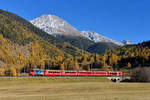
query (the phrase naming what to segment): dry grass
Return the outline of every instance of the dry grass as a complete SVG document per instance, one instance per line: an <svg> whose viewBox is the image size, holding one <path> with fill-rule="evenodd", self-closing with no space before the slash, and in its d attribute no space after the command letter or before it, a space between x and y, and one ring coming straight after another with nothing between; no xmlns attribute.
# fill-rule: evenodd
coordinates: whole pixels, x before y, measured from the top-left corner
<svg viewBox="0 0 150 100"><path fill-rule="evenodd" d="M113 83L104 78L73 78L75 79L69 78L18 78L0 78L0 100L150 100L150 83Z"/></svg>

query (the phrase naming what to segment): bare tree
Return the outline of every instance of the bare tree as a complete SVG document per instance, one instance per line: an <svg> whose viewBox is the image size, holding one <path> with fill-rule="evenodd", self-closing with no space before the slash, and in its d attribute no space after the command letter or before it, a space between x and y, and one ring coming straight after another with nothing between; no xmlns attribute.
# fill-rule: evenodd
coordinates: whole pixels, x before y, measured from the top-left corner
<svg viewBox="0 0 150 100"><path fill-rule="evenodd" d="M131 76L131 81L136 82L150 82L150 67L138 67L134 69Z"/></svg>

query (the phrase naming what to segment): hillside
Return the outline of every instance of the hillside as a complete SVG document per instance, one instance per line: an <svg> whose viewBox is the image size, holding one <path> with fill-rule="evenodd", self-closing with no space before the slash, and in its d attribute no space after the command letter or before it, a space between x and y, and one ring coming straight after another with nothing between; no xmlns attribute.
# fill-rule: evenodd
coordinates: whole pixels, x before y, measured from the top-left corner
<svg viewBox="0 0 150 100"><path fill-rule="evenodd" d="M17 15L6 11L0 10L0 14L4 14L3 15L8 17L8 18L17 22L25 27L29 30L34 33L38 36L39 36L45 40L46 40L57 47L58 48L64 51L65 52L71 54L69 55L78 56L85 54L87 54L87 52L83 52L85 51L79 49L68 43L64 42L61 40L57 38L54 38L56 37L50 35L36 27L26 20Z"/></svg>
<svg viewBox="0 0 150 100"><path fill-rule="evenodd" d="M111 43L107 42L100 42L96 43L88 48L87 51L93 53L103 54L106 50L112 49L117 47L119 46L115 44L110 42Z"/></svg>
<svg viewBox="0 0 150 100"><path fill-rule="evenodd" d="M6 75L19 76L24 70L24 66L26 67L25 72L27 72L31 69L33 68L50 69L73 70L108 70L108 71L112 70L116 70L134 68L138 66L150 66L150 41L143 42L136 45L127 45L118 47L118 46L112 43L95 43L91 41L87 40L89 41L89 43L85 40L86 38L81 39L83 38L82 37L78 38L70 36L71 37L65 37L59 36L60 39L57 38L46 33L34 26L29 22L22 18L12 13L1 10L0 11L0 75ZM93 55L72 45L68 43L67 42L71 42L75 45L78 46L78 45L83 43L84 44L80 46L88 51L93 53ZM66 39L64 43L61 39L61 38ZM106 51L105 52L106 49L110 49ZM100 54L95 54L95 53L99 53Z"/></svg>
<svg viewBox="0 0 150 100"><path fill-rule="evenodd" d="M87 51L87 49L95 44L93 41L91 41L84 37L78 36L68 36L60 35L58 36L57 34L57 38L61 39L62 40L75 46L83 50ZM91 51L91 53L92 53L92 52ZM95 53L96 53L96 52L95 51Z"/></svg>
<svg viewBox="0 0 150 100"><path fill-rule="evenodd" d="M113 69L128 68L126 69L132 68L139 67L137 66L144 67L149 67L150 65L150 41L148 41L146 42L140 43L136 45L128 45L116 48L112 50L107 50L103 55L108 59L105 59L106 63L111 66L115 68Z"/></svg>
<svg viewBox="0 0 150 100"><path fill-rule="evenodd" d="M105 63L101 62L102 58L100 55L96 54L91 54L75 47L68 43L62 41L42 31L34 26L29 22L22 18L16 15L6 11L0 10L0 75L19 76L24 72L28 73L30 69L37 68L43 69L72 70L92 70L92 68L97 68L100 70L104 64Z"/></svg>
<svg viewBox="0 0 150 100"><path fill-rule="evenodd" d="M14 14L0 10L0 75L6 75L19 76L23 71L25 65L25 70L27 73L30 69L35 68L50 69L48 68L54 69L74 69L75 65L74 66L75 61L77 66L77 60L73 57L77 56L80 56L89 55L89 53L79 49L73 46L54 37L48 34L33 26L32 24L18 16ZM61 64L70 64L65 66Z"/></svg>
<svg viewBox="0 0 150 100"><path fill-rule="evenodd" d="M23 61L24 63L24 56L26 56L26 60L27 60L26 64L29 68L29 65L32 65L32 67L40 65L41 66L43 66L44 60L45 60L49 57L55 59L57 58L55 57L60 57L65 58L72 57L71 55L58 48L50 43L39 37L34 33L19 23L0 13L0 27L1 47L0 49L1 53L0 57L1 63L1 67L9 67L13 66L16 67L21 68L20 66L24 66Z"/></svg>

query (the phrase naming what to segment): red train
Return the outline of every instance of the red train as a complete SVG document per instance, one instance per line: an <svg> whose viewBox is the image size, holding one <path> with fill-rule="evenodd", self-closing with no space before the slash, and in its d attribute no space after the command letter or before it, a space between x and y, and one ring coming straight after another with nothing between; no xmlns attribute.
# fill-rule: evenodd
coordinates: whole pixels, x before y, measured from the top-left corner
<svg viewBox="0 0 150 100"><path fill-rule="evenodd" d="M70 71L56 70L47 70L33 69L35 70L31 70L29 73L30 76L123 76L123 73L122 72L114 71Z"/></svg>

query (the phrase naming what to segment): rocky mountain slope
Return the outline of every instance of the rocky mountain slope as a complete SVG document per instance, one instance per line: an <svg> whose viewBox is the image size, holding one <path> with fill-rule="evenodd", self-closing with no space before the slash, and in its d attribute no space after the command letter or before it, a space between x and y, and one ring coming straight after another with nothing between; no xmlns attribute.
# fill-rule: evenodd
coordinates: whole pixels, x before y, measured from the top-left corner
<svg viewBox="0 0 150 100"><path fill-rule="evenodd" d="M73 36L79 36L83 37L82 36L87 38L92 41L97 42L111 42L117 45L123 45L123 44L109 38L101 35L95 32L89 31L81 31L81 32L76 29L64 20L58 17L59 16L51 15L43 15L31 21L32 24L46 32L52 35L58 36L57 35Z"/></svg>
<svg viewBox="0 0 150 100"><path fill-rule="evenodd" d="M95 43L100 42L108 42L113 43L117 45L124 45L122 43L118 42L107 37L101 35L95 32L89 31L82 31L81 34L85 37L91 40L92 41L97 42Z"/></svg>
<svg viewBox="0 0 150 100"><path fill-rule="evenodd" d="M104 36L102 36L97 33L89 31L83 31L81 32L76 29L72 26L62 19L54 15L43 15L31 21L30 22L37 27L41 29L49 34L54 36L58 38L75 46L81 49L88 51L89 48L93 48L94 52L95 51L102 51L98 48L94 48L95 42L97 46L98 45L100 44L97 42L101 42L99 47L101 46L101 44L105 42L105 44L114 44L114 45L112 46L111 47L118 46L123 45L123 44L116 41L108 38ZM104 45L106 46L105 49L109 49L111 48L109 47L107 48L108 45ZM93 51L89 51L93 53ZM95 52L96 53L98 52Z"/></svg>
<svg viewBox="0 0 150 100"><path fill-rule="evenodd" d="M67 42L79 48L84 50L89 49L87 48L95 43L86 38L82 35L81 35L79 31L78 31L73 27L65 21L62 19L56 16L52 15L42 15L42 16L31 21L32 24L41 29L49 34L54 36L64 41L65 42Z"/></svg>

